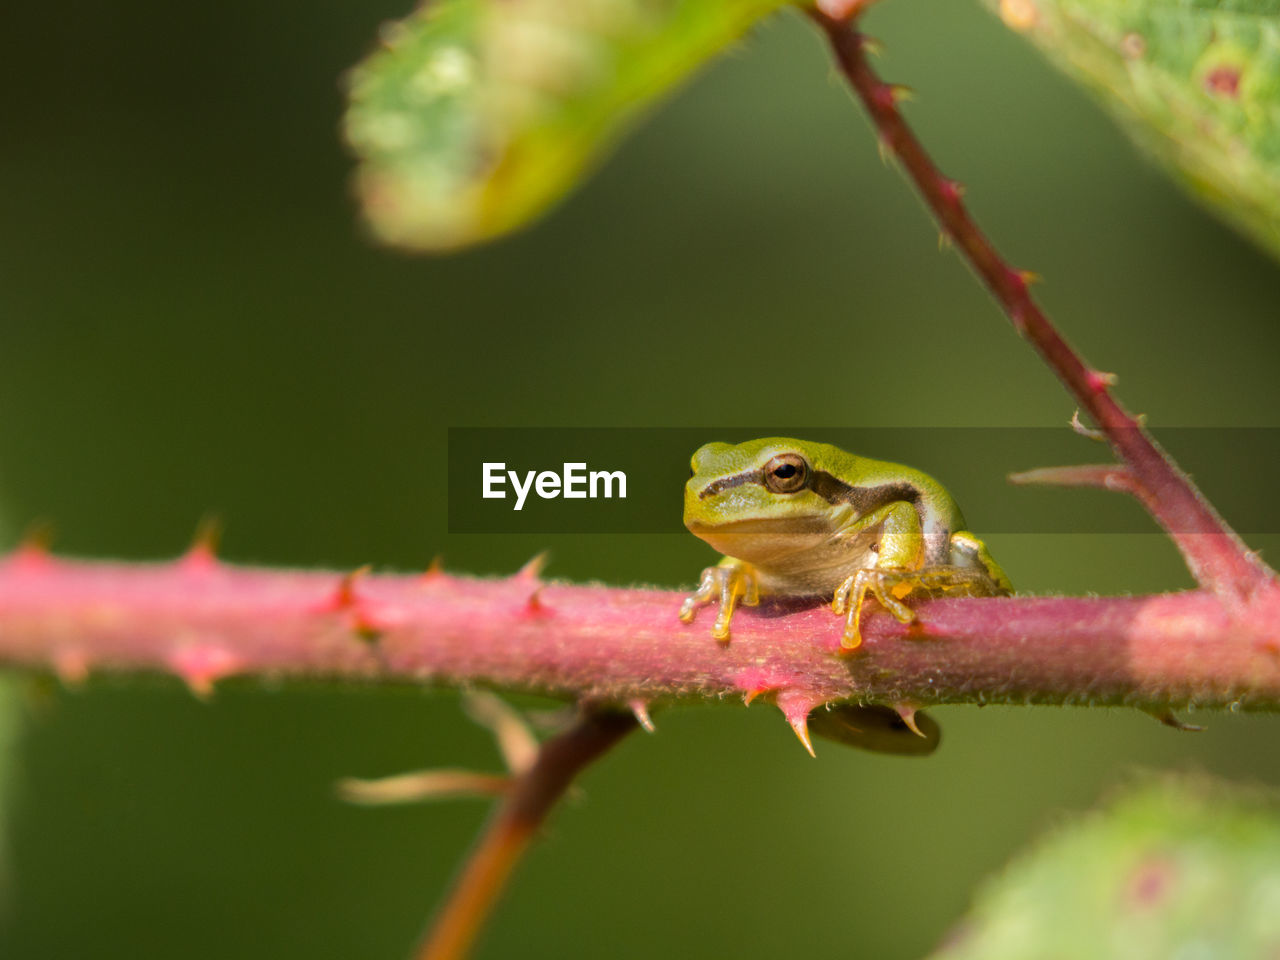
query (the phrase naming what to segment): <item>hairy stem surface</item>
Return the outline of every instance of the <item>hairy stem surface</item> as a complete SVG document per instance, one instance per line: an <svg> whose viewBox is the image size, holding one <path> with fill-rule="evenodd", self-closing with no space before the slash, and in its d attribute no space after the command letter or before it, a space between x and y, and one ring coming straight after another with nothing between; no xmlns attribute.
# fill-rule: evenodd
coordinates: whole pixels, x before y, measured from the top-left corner
<svg viewBox="0 0 1280 960"><path fill-rule="evenodd" d="M678 621L681 592L543 583L524 573L497 581L434 573L426 576L348 575L235 567L209 562L144 565L75 562L19 555L0 565L0 664L52 669L72 683L92 670L169 672L202 694L224 676L344 678L363 682L486 686L622 705L640 701L785 696L791 712L832 701L1105 704L1171 708L1194 704L1280 710L1280 591L1264 591L1242 619L1206 591L1124 598L1013 597L934 600L916 605L920 620L907 626L875 607L863 619L864 646L851 654L840 651L841 620L824 604L770 602L737 611L728 644L713 640L708 610L688 625Z"/></svg>

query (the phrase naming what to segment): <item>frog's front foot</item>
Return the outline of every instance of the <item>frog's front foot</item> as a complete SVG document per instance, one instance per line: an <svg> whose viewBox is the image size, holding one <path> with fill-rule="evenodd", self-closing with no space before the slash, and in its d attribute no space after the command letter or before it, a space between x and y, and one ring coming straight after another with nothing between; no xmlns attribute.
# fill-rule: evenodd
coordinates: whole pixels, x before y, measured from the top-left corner
<svg viewBox="0 0 1280 960"><path fill-rule="evenodd" d="M911 584L903 575L905 571L865 568L848 577L835 592L831 606L834 613L847 617L840 644L846 649L855 649L861 645L860 620L863 604L869 591L881 605L903 623L912 623L917 615L899 598L911 592Z"/></svg>
<svg viewBox="0 0 1280 960"><path fill-rule="evenodd" d="M716 640L727 641L730 634L730 621L739 598L745 606L756 606L759 602L759 592L757 579L751 567L741 562L706 568L703 573L697 590L685 599L679 613L680 620L686 623L693 621L699 608L708 605L714 600L719 599L719 611L711 632Z"/></svg>

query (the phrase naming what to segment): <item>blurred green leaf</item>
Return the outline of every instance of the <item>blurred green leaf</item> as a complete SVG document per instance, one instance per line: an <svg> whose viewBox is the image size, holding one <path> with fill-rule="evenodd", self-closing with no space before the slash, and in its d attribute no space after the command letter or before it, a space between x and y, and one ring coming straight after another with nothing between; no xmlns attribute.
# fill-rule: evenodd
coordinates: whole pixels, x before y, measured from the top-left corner
<svg viewBox="0 0 1280 960"><path fill-rule="evenodd" d="M566 193L634 115L740 36L760 18L781 6L780 0L524 0L519 4L490 0L445 0L429 3L404 20L383 27L380 48L351 72L345 133L361 160L355 181L364 212L376 235L385 242L423 250L447 250L489 239L520 227Z"/></svg>
<svg viewBox="0 0 1280 960"><path fill-rule="evenodd" d="M1201 198L1276 254L1280 256L1280 0L986 0L1010 27L1029 36L1062 69L1095 92L1135 140Z"/></svg>
<svg viewBox="0 0 1280 960"><path fill-rule="evenodd" d="M1176 957L1250 958L1275 956L1280 944L1280 824L1274 811L1254 797L1219 784L1171 779L1146 785L1082 822L1061 829L987 889L952 942L935 954L935 960L1069 958L1141 960Z"/></svg>

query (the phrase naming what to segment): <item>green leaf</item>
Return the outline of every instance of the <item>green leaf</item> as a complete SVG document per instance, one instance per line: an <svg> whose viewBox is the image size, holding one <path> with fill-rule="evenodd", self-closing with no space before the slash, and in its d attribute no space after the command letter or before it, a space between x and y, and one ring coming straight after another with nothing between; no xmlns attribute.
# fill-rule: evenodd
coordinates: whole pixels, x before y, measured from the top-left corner
<svg viewBox="0 0 1280 960"><path fill-rule="evenodd" d="M774 0L438 0L382 30L381 47L351 71L345 133L360 160L355 183L369 224L382 241L419 250L449 250L493 238L527 223L566 193L635 115L783 3Z"/></svg>
<svg viewBox="0 0 1280 960"><path fill-rule="evenodd" d="M1094 960L1157 960L1174 957L1271 957L1280 943L1280 824L1273 809L1249 794L1206 782L1170 780L1147 785L1083 821L1059 830L985 891L956 935L934 956L934 960L1031 960L1038 958L1088 957Z"/></svg>
<svg viewBox="0 0 1280 960"><path fill-rule="evenodd" d="M1230 221L1280 256L1280 0L986 0L1010 27L1029 36L1062 69L1095 92L1135 140L1169 170Z"/></svg>

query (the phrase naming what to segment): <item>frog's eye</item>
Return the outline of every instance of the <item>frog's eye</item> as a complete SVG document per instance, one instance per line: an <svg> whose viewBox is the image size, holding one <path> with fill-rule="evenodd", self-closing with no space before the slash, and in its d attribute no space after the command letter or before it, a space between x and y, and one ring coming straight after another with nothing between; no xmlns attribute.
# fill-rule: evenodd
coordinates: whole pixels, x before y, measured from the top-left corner
<svg viewBox="0 0 1280 960"><path fill-rule="evenodd" d="M774 457L766 464L763 471L765 485L771 491L777 493L793 493L803 488L808 480L809 467L804 458L797 454L789 453Z"/></svg>

